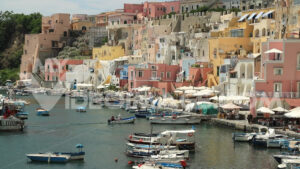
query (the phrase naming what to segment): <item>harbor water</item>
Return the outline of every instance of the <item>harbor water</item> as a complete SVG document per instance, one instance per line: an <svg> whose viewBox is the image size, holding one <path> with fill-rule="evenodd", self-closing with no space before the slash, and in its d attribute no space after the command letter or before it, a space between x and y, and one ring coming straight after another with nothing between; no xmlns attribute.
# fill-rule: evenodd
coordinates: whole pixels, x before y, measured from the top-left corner
<svg viewBox="0 0 300 169"><path fill-rule="evenodd" d="M88 109L86 113L80 113L73 109L66 108L66 102L69 102L69 98L65 97L61 98L50 112L50 116L46 117L36 115L35 110L39 105L33 97L21 97L32 104L26 106L26 111L29 112L29 118L26 122L26 129L22 132L0 133L0 169L85 169L121 169L132 168L128 165L128 161L133 159L128 157L124 154L126 139L131 132L151 132L151 124L145 119L137 119L135 124L108 125L107 121L112 115L116 116L120 113L124 117L128 117L133 115L124 110L118 109L96 108ZM275 149L254 148L251 144L245 143L234 143L232 139L232 134L235 130L221 126L216 126L208 122L203 122L199 125L195 125L197 146L196 152L192 154L188 163L192 169L273 169L278 165L271 155L281 152ZM30 153L61 151L75 151L75 145L79 143L83 144L86 154L84 162L71 162L64 164L56 164L34 163L27 160L25 154ZM192 126L172 125L152 125L153 132L169 129L190 129ZM118 161L114 162L117 157Z"/></svg>

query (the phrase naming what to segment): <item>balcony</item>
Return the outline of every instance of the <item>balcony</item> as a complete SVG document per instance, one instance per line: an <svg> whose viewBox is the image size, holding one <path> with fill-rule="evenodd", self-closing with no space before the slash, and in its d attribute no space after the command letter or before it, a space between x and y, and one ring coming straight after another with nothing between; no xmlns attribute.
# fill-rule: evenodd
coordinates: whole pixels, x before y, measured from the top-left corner
<svg viewBox="0 0 300 169"><path fill-rule="evenodd" d="M160 81L162 79L159 77L151 77L151 80L154 81Z"/></svg>

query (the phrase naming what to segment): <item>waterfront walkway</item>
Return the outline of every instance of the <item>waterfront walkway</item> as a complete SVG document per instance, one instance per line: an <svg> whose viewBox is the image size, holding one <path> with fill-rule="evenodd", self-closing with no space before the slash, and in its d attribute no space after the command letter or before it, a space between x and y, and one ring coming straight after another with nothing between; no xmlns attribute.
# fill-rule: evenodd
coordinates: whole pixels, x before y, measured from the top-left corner
<svg viewBox="0 0 300 169"><path fill-rule="evenodd" d="M215 118L213 118L210 120L214 123L226 126L231 127L238 130L249 131L257 131L260 129L268 129L268 127L262 125L256 124L249 124L247 120L231 120ZM282 128L275 128L276 133L280 134L284 134L289 136L292 137L300 138L300 133L297 133L293 131L289 130L288 129L284 131Z"/></svg>

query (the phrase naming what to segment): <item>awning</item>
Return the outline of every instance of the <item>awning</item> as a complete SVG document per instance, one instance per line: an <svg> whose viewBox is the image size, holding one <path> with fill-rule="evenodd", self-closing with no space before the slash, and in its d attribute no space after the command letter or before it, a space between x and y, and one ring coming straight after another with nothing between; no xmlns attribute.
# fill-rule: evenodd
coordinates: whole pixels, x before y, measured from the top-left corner
<svg viewBox="0 0 300 169"><path fill-rule="evenodd" d="M266 107L262 107L258 109L257 108L257 112L262 113L271 114L275 114L275 112Z"/></svg>
<svg viewBox="0 0 300 169"><path fill-rule="evenodd" d="M257 13L252 13L248 18L248 20L252 20L253 18L256 14Z"/></svg>
<svg viewBox="0 0 300 169"><path fill-rule="evenodd" d="M264 13L265 12L260 12L255 18L255 19L259 19Z"/></svg>
<svg viewBox="0 0 300 169"><path fill-rule="evenodd" d="M263 17L266 17L270 14L274 12L274 10L270 10L272 11L268 11L267 13L263 14L262 18Z"/></svg>
<svg viewBox="0 0 300 169"><path fill-rule="evenodd" d="M245 14L245 15L241 17L238 21L239 22L241 22L246 19L249 15L250 14Z"/></svg>
<svg viewBox="0 0 300 169"><path fill-rule="evenodd" d="M279 54L284 53L282 51L275 48L271 49L265 52L265 54L276 53L281 53Z"/></svg>

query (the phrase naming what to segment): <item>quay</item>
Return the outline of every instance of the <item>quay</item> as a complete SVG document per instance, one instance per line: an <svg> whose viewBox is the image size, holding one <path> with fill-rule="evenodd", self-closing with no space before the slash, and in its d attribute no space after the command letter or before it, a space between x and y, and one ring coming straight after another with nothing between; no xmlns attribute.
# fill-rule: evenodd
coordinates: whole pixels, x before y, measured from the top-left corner
<svg viewBox="0 0 300 169"><path fill-rule="evenodd" d="M215 118L212 118L211 121L212 123L221 125L230 127L237 130L242 130L246 132L257 131L260 129L268 129L268 127L266 126L261 125L257 124L250 124L246 121L248 120L231 120ZM281 128L275 128L276 133L281 134L283 134L291 137L300 138L300 133L297 133L293 131L289 130L288 129L284 130Z"/></svg>

